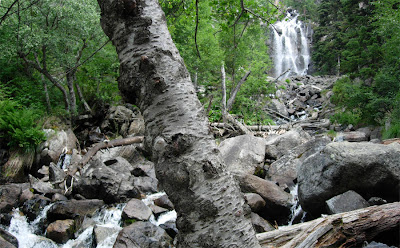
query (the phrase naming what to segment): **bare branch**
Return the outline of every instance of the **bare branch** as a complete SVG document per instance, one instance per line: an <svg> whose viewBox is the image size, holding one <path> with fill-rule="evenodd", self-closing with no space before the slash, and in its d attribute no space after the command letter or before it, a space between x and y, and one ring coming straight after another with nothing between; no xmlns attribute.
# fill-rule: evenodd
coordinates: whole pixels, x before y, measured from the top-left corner
<svg viewBox="0 0 400 248"><path fill-rule="evenodd" d="M201 61L201 58L198 46L197 39L198 28L199 22L199 15L198 4L198 0L196 0L195 4L196 8L196 18L195 35L195 43L197 54Z"/></svg>

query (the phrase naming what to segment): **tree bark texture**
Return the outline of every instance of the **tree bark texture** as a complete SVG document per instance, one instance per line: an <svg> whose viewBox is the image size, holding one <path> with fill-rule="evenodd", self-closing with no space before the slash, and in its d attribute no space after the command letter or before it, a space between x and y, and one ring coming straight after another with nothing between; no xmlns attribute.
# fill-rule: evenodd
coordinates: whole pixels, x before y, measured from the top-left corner
<svg viewBox="0 0 400 248"><path fill-rule="evenodd" d="M157 178L173 203L178 214L177 225L179 230L178 247L260 247L250 220L250 209L245 203L239 188L232 175L227 172L210 130L208 120L204 114L202 106L198 100L188 72L171 38L167 27L165 17L157 0L98 0L101 10L101 22L104 32L109 36L117 50L120 62L119 88L125 99L139 107L145 119L146 129L144 145L152 152L152 159L155 163Z"/></svg>
<svg viewBox="0 0 400 248"><path fill-rule="evenodd" d="M311 221L290 226L283 227L277 230L264 233L256 234L262 247L269 248L281 247L290 248L294 247L298 248L319 247L360 247L364 241L371 241L379 233L397 228L398 230L400 223L400 202L396 202L379 206L374 206L366 208L319 218Z"/></svg>

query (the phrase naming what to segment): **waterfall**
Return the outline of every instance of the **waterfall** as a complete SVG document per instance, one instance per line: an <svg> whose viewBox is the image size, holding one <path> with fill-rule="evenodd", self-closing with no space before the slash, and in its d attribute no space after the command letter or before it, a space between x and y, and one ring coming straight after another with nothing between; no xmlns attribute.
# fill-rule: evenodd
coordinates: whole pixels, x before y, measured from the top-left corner
<svg viewBox="0 0 400 248"><path fill-rule="evenodd" d="M306 75L308 71L308 67L310 63L310 52L309 43L307 37L310 31L308 26L298 20L298 12L289 10L285 19L271 26L271 56L274 64L274 68L272 72L272 76L277 77L286 72L282 77L286 77L296 75Z"/></svg>
<svg viewBox="0 0 400 248"><path fill-rule="evenodd" d="M291 215L289 216L289 220L288 224L289 226L294 224L294 222L303 222L304 218L305 218L306 212L302 209L298 199L298 184L296 184L290 189L290 193L293 197L293 204L291 208Z"/></svg>

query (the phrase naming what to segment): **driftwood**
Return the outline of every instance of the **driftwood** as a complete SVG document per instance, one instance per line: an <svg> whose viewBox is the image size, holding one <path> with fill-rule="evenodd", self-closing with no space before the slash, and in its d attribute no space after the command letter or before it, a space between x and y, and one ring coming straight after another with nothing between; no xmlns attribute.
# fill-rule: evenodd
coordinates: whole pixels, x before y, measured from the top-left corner
<svg viewBox="0 0 400 248"><path fill-rule="evenodd" d="M101 149L114 147L128 145L136 143L141 143L143 140L143 136L135 136L137 137L132 137L121 139L116 139L114 140L97 143L89 150L79 162L73 164L69 167L68 174L70 176L72 176L85 165L86 165L93 156Z"/></svg>
<svg viewBox="0 0 400 248"><path fill-rule="evenodd" d="M322 217L311 221L290 226L281 227L280 229L264 233L257 234L257 239L259 240L261 247L267 248L278 247L283 247L287 248L294 247L298 248L302 247L306 248L311 247L354 247L361 244L365 241L370 241L377 235L382 232L398 228L400 224L400 202L396 202L379 206L374 206L343 213Z"/></svg>
<svg viewBox="0 0 400 248"><path fill-rule="evenodd" d="M246 126L247 129L251 131L270 131L285 130L289 130L294 127L300 127L304 129L313 129L328 128L330 125L330 121L327 119L323 119L325 120L315 121L310 120L306 122L301 121L299 122L293 122L285 124L279 125L258 125ZM222 128L226 127L224 123L211 123L211 127Z"/></svg>

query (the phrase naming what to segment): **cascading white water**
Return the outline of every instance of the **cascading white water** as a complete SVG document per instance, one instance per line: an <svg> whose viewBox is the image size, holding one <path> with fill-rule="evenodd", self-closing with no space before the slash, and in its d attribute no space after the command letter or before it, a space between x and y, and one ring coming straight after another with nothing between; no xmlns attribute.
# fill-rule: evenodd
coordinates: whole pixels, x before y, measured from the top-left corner
<svg viewBox="0 0 400 248"><path fill-rule="evenodd" d="M289 216L289 220L288 224L289 226L293 224L296 219L299 219L300 219L300 223L301 221L302 223L306 213L304 210L303 210L299 202L298 195L298 184L296 184L290 189L290 193L293 197L293 204L291 208L291 215ZM301 219L299 218L300 216L302 214Z"/></svg>
<svg viewBox="0 0 400 248"><path fill-rule="evenodd" d="M162 214L156 219L154 215L151 216L149 220L153 225L159 226L170 221L175 222L177 217L177 214L175 210L171 210L173 211L169 211ZM166 194L165 192L160 192L150 195L146 196L146 198L142 200L147 206L154 204L154 200Z"/></svg>
<svg viewBox="0 0 400 248"><path fill-rule="evenodd" d="M298 15L296 11L288 11L286 19L278 22L271 27L271 45L272 51L271 55L274 65L274 69L271 76L277 77L281 76L286 77L294 75L306 75L308 71L308 67L310 62L310 52L309 43L307 39L308 27L298 20Z"/></svg>

